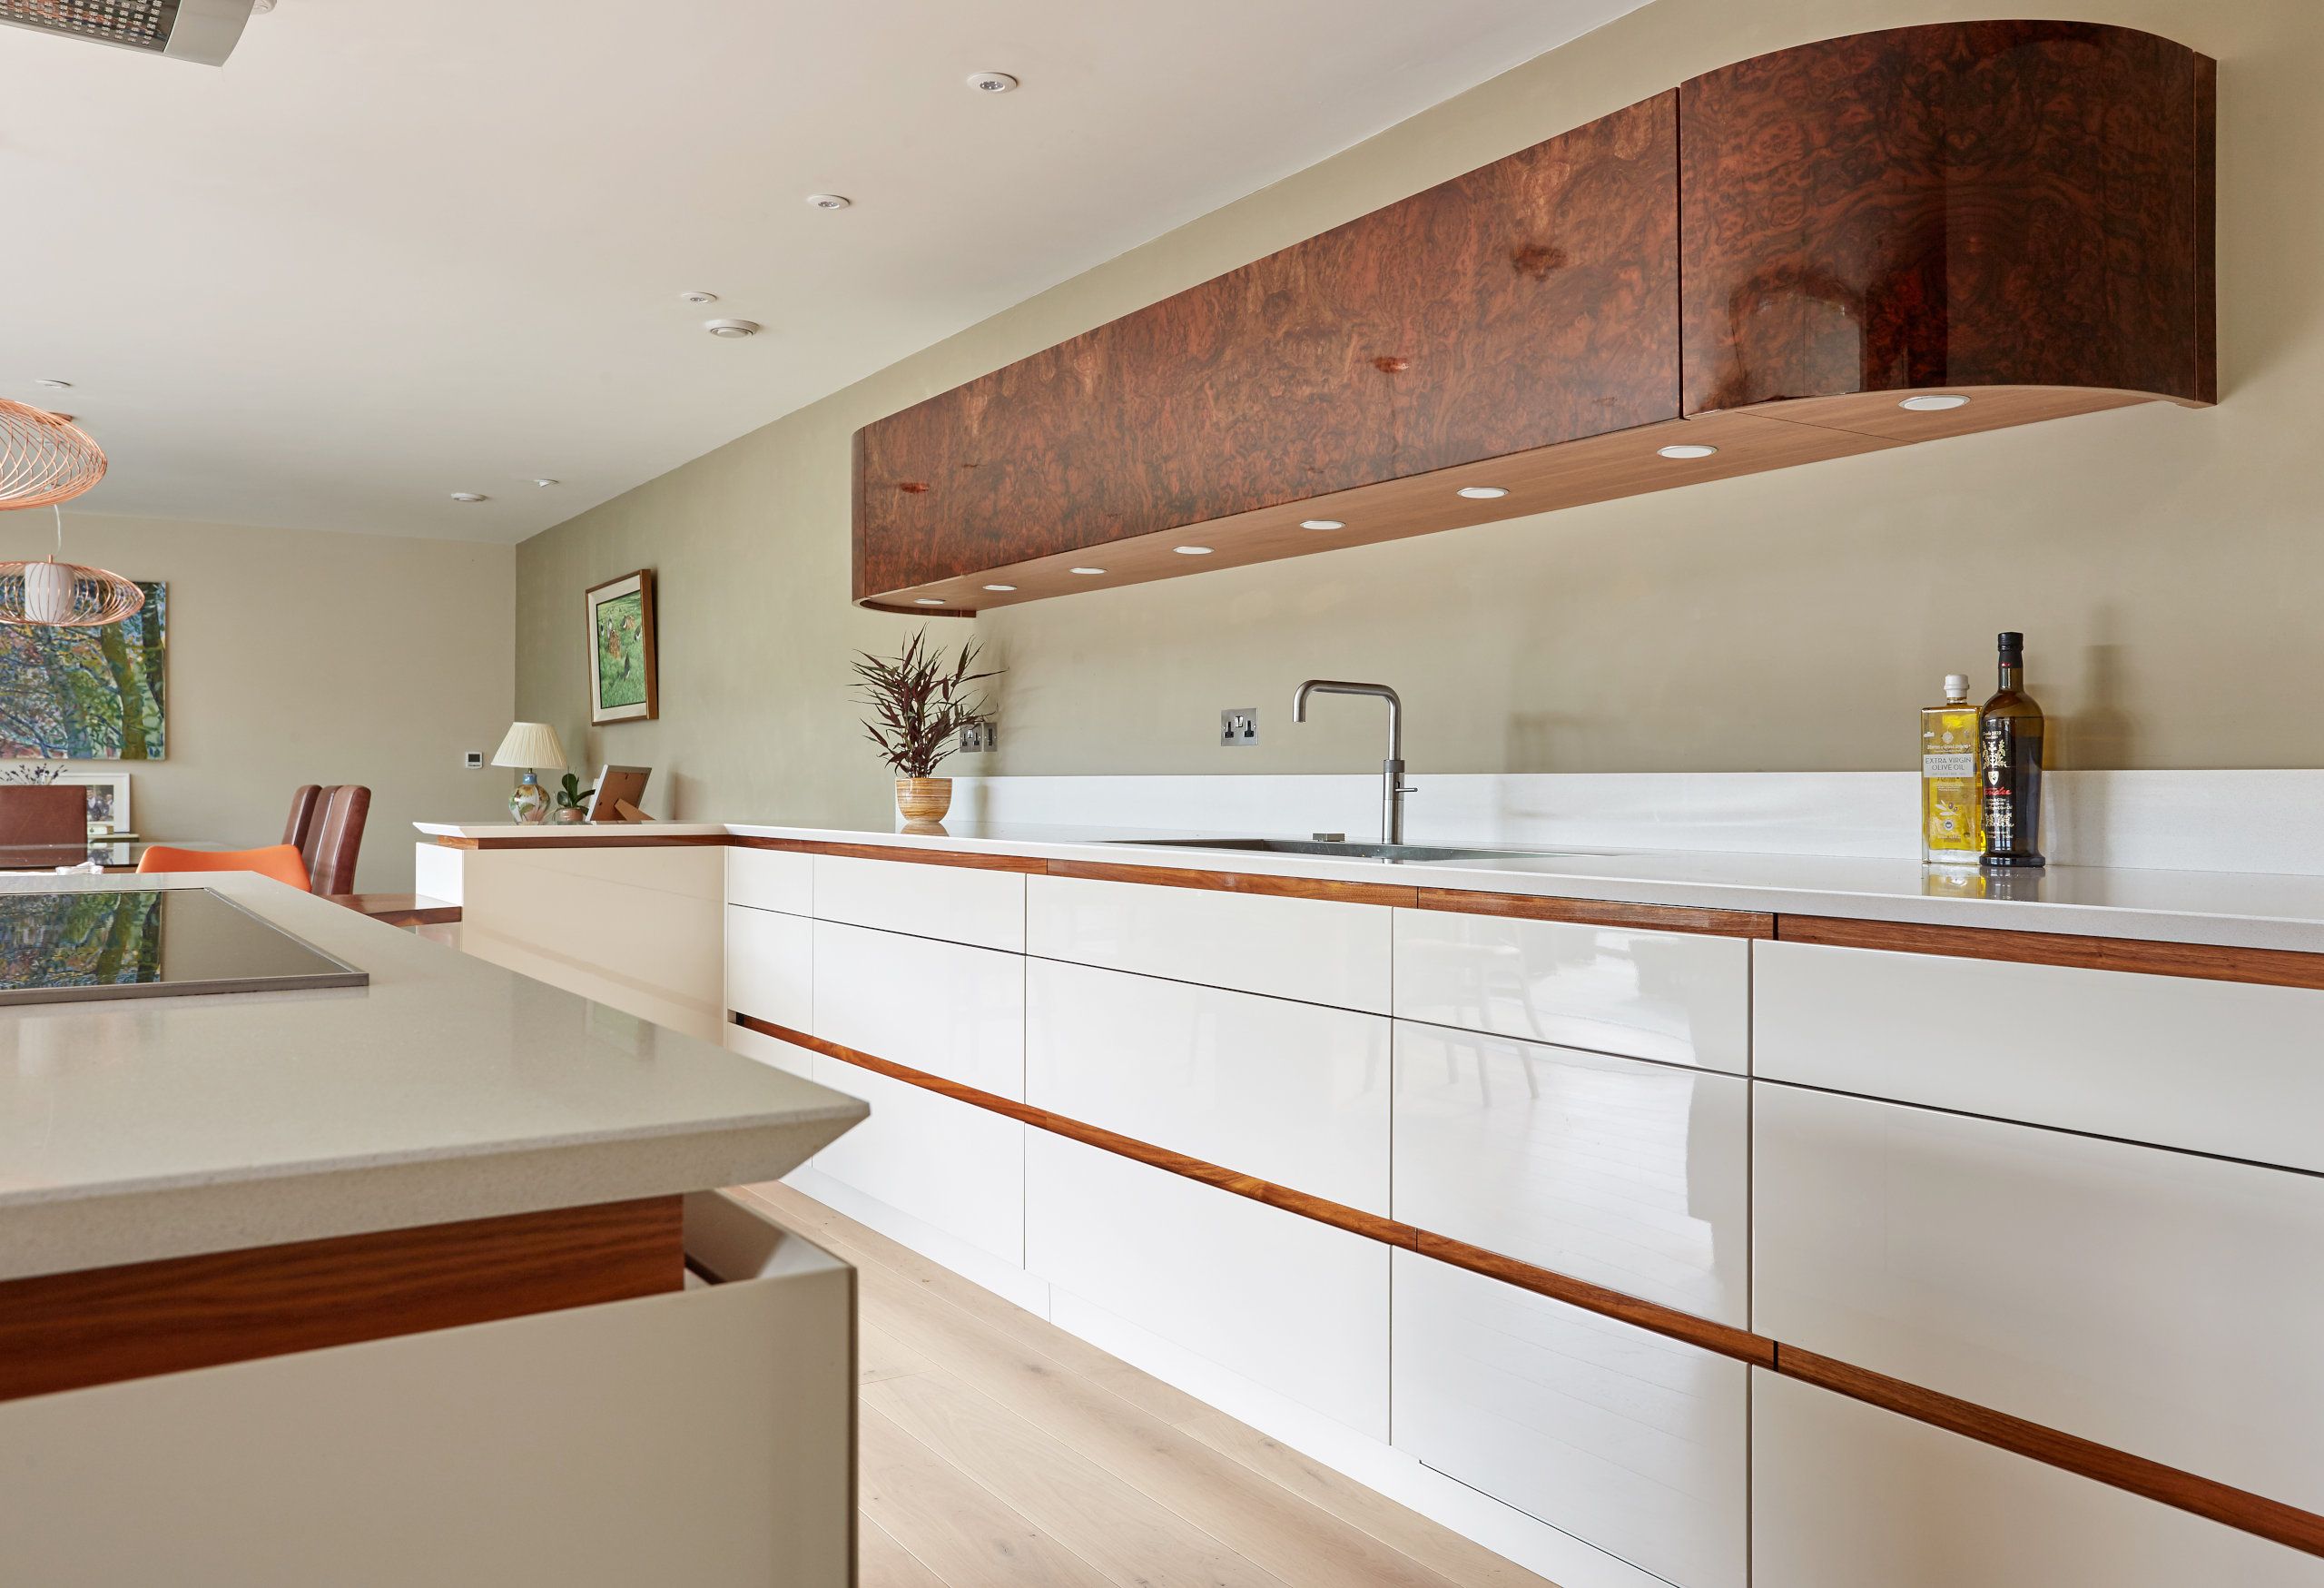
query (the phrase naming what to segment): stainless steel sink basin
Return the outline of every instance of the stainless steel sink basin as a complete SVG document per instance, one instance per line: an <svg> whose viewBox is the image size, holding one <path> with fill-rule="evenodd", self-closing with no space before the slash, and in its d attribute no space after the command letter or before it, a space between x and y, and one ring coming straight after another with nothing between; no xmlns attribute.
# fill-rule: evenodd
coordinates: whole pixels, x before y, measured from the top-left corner
<svg viewBox="0 0 2324 1588"><path fill-rule="evenodd" d="M1543 852L1444 845L1389 844L1375 843L1314 840L1306 841L1249 837L1116 840L1112 842L1135 845L1366 860L1392 863L1433 863L1485 858L1521 858L1538 855Z"/></svg>

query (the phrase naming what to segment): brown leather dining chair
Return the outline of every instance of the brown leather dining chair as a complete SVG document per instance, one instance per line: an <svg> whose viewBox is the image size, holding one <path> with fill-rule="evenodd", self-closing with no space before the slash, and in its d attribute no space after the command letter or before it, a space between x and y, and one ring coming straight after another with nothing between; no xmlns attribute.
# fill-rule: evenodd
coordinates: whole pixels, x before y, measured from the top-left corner
<svg viewBox="0 0 2324 1588"><path fill-rule="evenodd" d="M307 784L295 789L281 842L285 844L300 849L303 854L319 809L323 790L320 785Z"/></svg>
<svg viewBox="0 0 2324 1588"><path fill-rule="evenodd" d="M354 893L357 864L371 794L367 785L331 785L321 790L307 838L300 846L314 893L328 894Z"/></svg>
<svg viewBox="0 0 2324 1588"><path fill-rule="evenodd" d="M87 854L87 789L81 784L0 785L0 865L47 869L76 863Z"/></svg>

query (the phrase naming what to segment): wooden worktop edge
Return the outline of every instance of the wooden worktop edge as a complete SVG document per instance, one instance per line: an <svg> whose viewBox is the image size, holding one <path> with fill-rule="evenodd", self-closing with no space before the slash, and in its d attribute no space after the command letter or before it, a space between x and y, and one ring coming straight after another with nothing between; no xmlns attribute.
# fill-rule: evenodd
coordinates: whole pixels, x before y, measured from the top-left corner
<svg viewBox="0 0 2324 1588"><path fill-rule="evenodd" d="M1910 923L1785 913L1777 918L1774 936L1777 942L2312 989L2324 989L2324 953L2030 932L2010 929Z"/></svg>

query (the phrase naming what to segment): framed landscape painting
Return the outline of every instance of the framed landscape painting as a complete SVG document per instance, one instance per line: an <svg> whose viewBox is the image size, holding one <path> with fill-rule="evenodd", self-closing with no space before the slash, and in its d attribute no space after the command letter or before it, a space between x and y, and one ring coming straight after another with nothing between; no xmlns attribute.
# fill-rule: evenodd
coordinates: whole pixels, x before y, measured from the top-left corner
<svg viewBox="0 0 2324 1588"><path fill-rule="evenodd" d="M591 587L585 596L592 724L652 719L658 716L658 701L654 573L645 568Z"/></svg>
<svg viewBox="0 0 2324 1588"><path fill-rule="evenodd" d="M168 606L166 583L140 581L146 600L143 610L122 623L90 628L25 625L0 626L0 756L98 760L161 760L166 754L166 652Z"/></svg>

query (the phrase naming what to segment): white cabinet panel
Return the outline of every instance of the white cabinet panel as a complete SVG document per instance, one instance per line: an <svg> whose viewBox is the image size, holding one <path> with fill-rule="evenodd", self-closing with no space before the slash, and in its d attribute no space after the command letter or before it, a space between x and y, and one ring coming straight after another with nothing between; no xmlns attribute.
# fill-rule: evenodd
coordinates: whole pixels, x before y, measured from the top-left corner
<svg viewBox="0 0 2324 1588"><path fill-rule="evenodd" d="M1036 1129L1026 1133L1027 1267L1051 1283L1185 1348L1378 1440L1388 1435L1389 1249L1384 1245Z"/></svg>
<svg viewBox="0 0 2324 1588"><path fill-rule="evenodd" d="M725 1002L727 1009L801 1031L812 1030L812 923L805 918L734 905L725 906Z"/></svg>
<svg viewBox="0 0 2324 1588"><path fill-rule="evenodd" d="M1390 1006L1391 912L1375 905L1036 875L1027 880L1027 948L1034 955L1384 1014Z"/></svg>
<svg viewBox="0 0 2324 1588"><path fill-rule="evenodd" d="M2102 1484L1793 1380L1755 1370L1752 1387L1754 1582L1774 1588L2324 1588L2324 1561Z"/></svg>
<svg viewBox="0 0 2324 1588"><path fill-rule="evenodd" d="M1384 1216L1389 1203L1389 1021L1378 1016L1042 960L1026 962L1028 1026L1026 1098L1038 1107Z"/></svg>
<svg viewBox="0 0 2324 1588"><path fill-rule="evenodd" d="M1741 939L1399 909L1395 912L1394 1012L1398 1017L1645 1059L1740 1072L1748 1069L1750 943Z"/></svg>
<svg viewBox="0 0 2324 1588"><path fill-rule="evenodd" d="M724 1032L724 1042L727 1049L809 1080L814 1080L816 1055L812 1050L795 1046L739 1025L729 1024Z"/></svg>
<svg viewBox="0 0 2324 1588"><path fill-rule="evenodd" d="M726 902L802 915L812 914L812 856L803 853L730 846L724 849L724 884Z"/></svg>
<svg viewBox="0 0 2324 1588"><path fill-rule="evenodd" d="M1020 956L933 940L819 922L813 922L815 1036L1017 1100L1023 1098L1024 961Z"/></svg>
<svg viewBox="0 0 2324 1588"><path fill-rule="evenodd" d="M1754 961L1757 1076L2315 1170L2324 1169L2324 991L1792 943L1759 943Z"/></svg>
<svg viewBox="0 0 2324 1588"><path fill-rule="evenodd" d="M1756 1194L1754 1320L1758 1332L2310 1509L2324 1509L2324 1178L1764 1083L1754 1096Z"/></svg>
<svg viewBox="0 0 2324 1588"><path fill-rule="evenodd" d="M1429 1465L1685 1588L1741 1588L1747 1575L1748 1369L1742 1364L1399 1248L1394 1254L1393 1443Z"/></svg>
<svg viewBox="0 0 2324 1588"><path fill-rule="evenodd" d="M812 857L813 912L821 919L1019 952L1024 952L1024 875L1015 872L818 854Z"/></svg>
<svg viewBox="0 0 2324 1588"><path fill-rule="evenodd" d="M872 1114L816 1157L816 1169L1015 1267L1024 1267L1025 1126L1000 1115L820 1055L814 1080L869 1102Z"/></svg>
<svg viewBox="0 0 2324 1588"><path fill-rule="evenodd" d="M1396 1021L1393 1218L1415 1226L1738 1327L1748 1325L1748 1085L1744 1078Z"/></svg>

